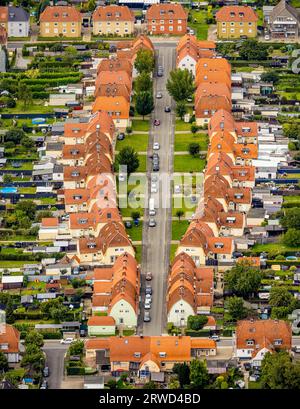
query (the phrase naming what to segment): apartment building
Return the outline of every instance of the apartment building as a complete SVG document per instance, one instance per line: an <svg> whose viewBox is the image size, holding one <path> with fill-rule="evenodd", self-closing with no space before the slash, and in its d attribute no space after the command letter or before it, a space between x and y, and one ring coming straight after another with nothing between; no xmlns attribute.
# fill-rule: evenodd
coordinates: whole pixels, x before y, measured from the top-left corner
<svg viewBox="0 0 300 409"><path fill-rule="evenodd" d="M40 18L40 36L43 37L71 37L69 38L81 37L82 17L81 13L73 6L47 6L45 10L41 13Z"/></svg>
<svg viewBox="0 0 300 409"><path fill-rule="evenodd" d="M222 39L226 39L251 38L255 38L257 35L257 28L258 16L252 8L248 6L225 6L216 12L217 32L218 38Z"/></svg>
<svg viewBox="0 0 300 409"><path fill-rule="evenodd" d="M122 37L128 35L134 34L134 26L135 18L133 12L126 6L112 5L107 6L101 6L97 8L94 12L92 16L93 26L93 35L116 35Z"/></svg>
<svg viewBox="0 0 300 409"><path fill-rule="evenodd" d="M182 35L186 34L187 28L187 14L181 4L170 4L156 4L151 6L147 11L146 16L147 30L150 35L166 34L169 35Z"/></svg>
<svg viewBox="0 0 300 409"><path fill-rule="evenodd" d="M290 5L287 0L281 0L272 10L269 15L267 23L270 35L272 39L299 39L300 27L300 14L299 10Z"/></svg>
<svg viewBox="0 0 300 409"><path fill-rule="evenodd" d="M6 29L8 37L28 37L30 28L30 17L28 12L21 7L9 6L0 7L0 26Z"/></svg>

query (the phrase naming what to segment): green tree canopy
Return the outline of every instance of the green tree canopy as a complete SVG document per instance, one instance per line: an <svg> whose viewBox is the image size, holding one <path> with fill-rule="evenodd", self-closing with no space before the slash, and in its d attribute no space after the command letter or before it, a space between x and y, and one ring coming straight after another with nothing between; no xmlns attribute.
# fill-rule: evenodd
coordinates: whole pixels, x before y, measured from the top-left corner
<svg viewBox="0 0 300 409"><path fill-rule="evenodd" d="M142 91L136 95L136 103L135 107L138 114L143 116L144 120L144 116L149 114L153 111L154 107L154 104L152 92L146 91Z"/></svg>
<svg viewBox="0 0 300 409"><path fill-rule="evenodd" d="M193 74L187 69L183 70L179 69L176 69L170 72L170 76L167 82L167 89L170 95L173 97L176 102L183 101L192 96L195 88Z"/></svg>
<svg viewBox="0 0 300 409"><path fill-rule="evenodd" d="M148 73L144 71L135 79L134 86L135 92L138 93L147 91L151 92L152 90L152 81L150 77L149 73Z"/></svg>
<svg viewBox="0 0 300 409"><path fill-rule="evenodd" d="M0 351L0 374L3 370L4 372L8 370L8 361L4 353Z"/></svg>
<svg viewBox="0 0 300 409"><path fill-rule="evenodd" d="M154 59L153 53L149 50L144 49L140 49L137 53L136 59L134 65L139 74L143 72L149 73L153 72L155 60Z"/></svg>
<svg viewBox="0 0 300 409"><path fill-rule="evenodd" d="M204 315L198 315L192 316L192 315L188 317L187 325L188 329L194 330L197 331L203 328L203 327L208 321L208 317Z"/></svg>
<svg viewBox="0 0 300 409"><path fill-rule="evenodd" d="M287 352L281 351L283 352L272 353L274 354L267 353L264 358L262 362L261 369L261 377L260 384L263 389L300 389L300 362L293 363L291 358Z"/></svg>
<svg viewBox="0 0 300 409"><path fill-rule="evenodd" d="M296 207L292 207L294 208L289 208L285 209L285 213L283 217L281 219L281 223L283 227L288 228L293 228L300 229L300 208Z"/></svg>
<svg viewBox="0 0 300 409"><path fill-rule="evenodd" d="M206 365L205 361L202 361L197 359L193 359L191 362L190 367L190 380L191 386L192 388L203 389L208 385L209 381L209 376Z"/></svg>
<svg viewBox="0 0 300 409"><path fill-rule="evenodd" d="M77 340L70 345L69 350L69 354L72 355L81 355L83 354L84 346L84 342L80 340Z"/></svg>
<svg viewBox="0 0 300 409"><path fill-rule="evenodd" d="M283 242L286 246L293 247L299 247L300 245L300 230L295 228L289 228L287 232L284 234L283 238Z"/></svg>
<svg viewBox="0 0 300 409"><path fill-rule="evenodd" d="M246 39L241 45L239 49L239 54L242 60L266 60L268 56L268 52L267 47L264 43L259 42L255 39Z"/></svg>
<svg viewBox="0 0 300 409"><path fill-rule="evenodd" d="M178 363L174 364L173 369L173 373L176 374L177 374L179 383L181 388L182 388L185 386L190 384L190 368L188 364L184 362L185 363Z"/></svg>
<svg viewBox="0 0 300 409"><path fill-rule="evenodd" d="M27 136L26 135L25 132L21 129L14 129L7 131L4 136L4 142L12 142L15 144L20 144L22 139Z"/></svg>
<svg viewBox="0 0 300 409"><path fill-rule="evenodd" d="M261 80L263 81L270 82L274 82L272 83L277 84L279 80L279 73L276 71L268 71L270 72L266 72L261 75Z"/></svg>
<svg viewBox="0 0 300 409"><path fill-rule="evenodd" d="M25 341L25 345L35 345L39 347L42 347L44 344L43 335L37 331L36 330L32 330L26 334Z"/></svg>
<svg viewBox="0 0 300 409"><path fill-rule="evenodd" d="M179 101L176 106L176 114L181 118L179 119L183 120L184 116L187 112L187 109L185 101Z"/></svg>
<svg viewBox="0 0 300 409"><path fill-rule="evenodd" d="M139 166L139 160L137 152L135 152L133 148L129 146L125 146L118 154L116 158L115 165L115 171L118 171L120 166L127 166L127 171L128 175L129 175L137 170Z"/></svg>
<svg viewBox="0 0 300 409"><path fill-rule="evenodd" d="M244 306L244 302L243 298L238 297L234 296L235 297L230 297L226 302L228 310L229 313L233 321L241 320L247 316L247 311L245 307Z"/></svg>
<svg viewBox="0 0 300 409"><path fill-rule="evenodd" d="M269 303L271 307L289 307L293 304L295 300L291 293L288 291L286 287L272 286L270 293Z"/></svg>
<svg viewBox="0 0 300 409"><path fill-rule="evenodd" d="M190 155L194 156L195 158L198 154L199 155L200 150L200 146L199 143L194 142L189 144L188 148Z"/></svg>
<svg viewBox="0 0 300 409"><path fill-rule="evenodd" d="M236 294L244 297L248 297L252 293L257 292L260 286L262 277L261 272L246 262L242 262L237 264L226 274L225 278L226 286Z"/></svg>

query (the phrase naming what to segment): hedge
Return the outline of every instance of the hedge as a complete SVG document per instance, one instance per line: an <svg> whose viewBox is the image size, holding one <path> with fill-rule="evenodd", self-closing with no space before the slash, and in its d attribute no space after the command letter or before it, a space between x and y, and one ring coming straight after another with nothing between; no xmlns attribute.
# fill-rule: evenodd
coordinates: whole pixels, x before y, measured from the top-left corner
<svg viewBox="0 0 300 409"><path fill-rule="evenodd" d="M85 368L80 366L78 367L71 367L67 366L67 375L71 375L69 376L76 375L84 375L85 373Z"/></svg>
<svg viewBox="0 0 300 409"><path fill-rule="evenodd" d="M268 265L280 265L291 266L295 265L296 266L300 265L300 260L277 260L273 259L275 260L267 260L266 263Z"/></svg>
<svg viewBox="0 0 300 409"><path fill-rule="evenodd" d="M31 311L33 312L28 311L24 313L13 313L15 319L18 320L22 320L26 319L31 320L42 320L46 318L47 318L47 314L41 312Z"/></svg>
<svg viewBox="0 0 300 409"><path fill-rule="evenodd" d="M233 330L229 329L223 329L222 335L226 337L231 337L233 333Z"/></svg>
<svg viewBox="0 0 300 409"><path fill-rule="evenodd" d="M186 328L185 333L187 336L196 337L206 337L210 336L210 330L202 330L196 331L187 329Z"/></svg>
<svg viewBox="0 0 300 409"><path fill-rule="evenodd" d="M61 339L62 337L62 335L60 331L55 331L57 332L42 332L42 334L45 340L46 339Z"/></svg>

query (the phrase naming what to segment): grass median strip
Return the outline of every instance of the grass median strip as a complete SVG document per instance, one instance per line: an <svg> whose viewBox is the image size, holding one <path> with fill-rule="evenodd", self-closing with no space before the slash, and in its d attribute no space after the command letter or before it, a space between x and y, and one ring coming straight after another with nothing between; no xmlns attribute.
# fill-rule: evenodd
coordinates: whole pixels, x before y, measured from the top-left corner
<svg viewBox="0 0 300 409"><path fill-rule="evenodd" d="M180 240L185 233L188 227L189 223L189 222L185 220L180 220L182 221L172 221L172 240Z"/></svg>
<svg viewBox="0 0 300 409"><path fill-rule="evenodd" d="M197 134L188 133L186 134L175 134L175 141L174 148L175 152L177 151L181 152L182 151L188 151L189 147L189 144L194 143L198 143L200 146L200 150L202 151L207 150L208 144L208 140L207 135L201 133Z"/></svg>
<svg viewBox="0 0 300 409"><path fill-rule="evenodd" d="M206 161L203 159L198 158L200 157L194 157L188 154L184 155L182 155L174 156L174 172L202 172L205 166Z"/></svg>
<svg viewBox="0 0 300 409"><path fill-rule="evenodd" d="M150 125L149 120L132 120L132 130L135 131L149 131L150 127Z"/></svg>
<svg viewBox="0 0 300 409"><path fill-rule="evenodd" d="M118 140L116 144L116 150L119 151L123 148L127 146L128 146L132 147L135 151L139 152L143 151L141 152L147 151L148 143L148 135L146 134L133 134L129 135L126 135L125 139L121 141Z"/></svg>

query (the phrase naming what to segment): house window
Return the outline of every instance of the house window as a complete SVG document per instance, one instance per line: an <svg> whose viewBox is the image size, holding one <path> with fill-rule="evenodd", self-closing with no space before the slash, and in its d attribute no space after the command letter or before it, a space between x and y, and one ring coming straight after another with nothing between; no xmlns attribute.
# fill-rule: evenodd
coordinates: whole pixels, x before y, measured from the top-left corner
<svg viewBox="0 0 300 409"><path fill-rule="evenodd" d="M160 30L163 31L164 31L164 26L160 26Z"/></svg>
<svg viewBox="0 0 300 409"><path fill-rule="evenodd" d="M173 26L169 26L169 31L173 31Z"/></svg>
<svg viewBox="0 0 300 409"><path fill-rule="evenodd" d="M282 339L275 339L274 341L274 345L277 346L282 345L283 342Z"/></svg>
<svg viewBox="0 0 300 409"><path fill-rule="evenodd" d="M254 345L254 341L252 340L247 340L247 346L251 346Z"/></svg>
<svg viewBox="0 0 300 409"><path fill-rule="evenodd" d="M182 26L178 26L177 29L178 31L182 31Z"/></svg>

